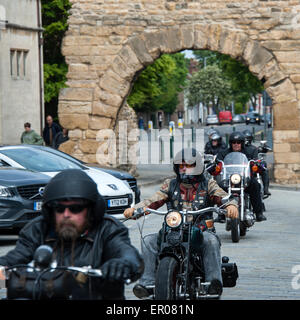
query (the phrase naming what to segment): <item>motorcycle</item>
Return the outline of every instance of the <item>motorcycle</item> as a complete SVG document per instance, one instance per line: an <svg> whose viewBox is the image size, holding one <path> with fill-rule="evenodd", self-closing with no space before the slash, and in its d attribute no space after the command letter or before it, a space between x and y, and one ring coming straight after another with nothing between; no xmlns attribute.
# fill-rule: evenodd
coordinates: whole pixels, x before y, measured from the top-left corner
<svg viewBox="0 0 300 320"><path fill-rule="evenodd" d="M7 291L6 299L23 300L47 300L51 299L76 300L84 298L87 299L100 299L92 293L93 283L92 279L96 279L103 280L103 276L100 269L94 269L89 266L80 267L70 266L58 266L56 262L51 262L53 251L51 247L46 245L41 245L35 250L34 259L30 264L20 264L9 267L3 267L1 271L1 278L5 280L6 291ZM129 285L132 280L128 279L123 282Z"/></svg>
<svg viewBox="0 0 300 320"><path fill-rule="evenodd" d="M226 221L218 221L226 223L226 231L231 231L232 242L239 242L241 236L245 236L248 229L253 226L256 220L251 208L250 197L245 191L250 181L251 176L251 172L255 172L257 170L256 161L250 160L249 162L245 154L238 152L232 152L225 156L224 161L219 161L217 166L219 174L216 177L217 182L222 189L223 189L239 203L239 219L232 219L226 218Z"/></svg>
<svg viewBox="0 0 300 320"><path fill-rule="evenodd" d="M161 243L158 255L156 269L156 276L153 299L158 300L188 300L215 299L221 298L218 294L213 295L208 293L208 288L210 283L205 280L204 268L203 263L199 249L203 236L202 230L199 224L202 219L209 213L214 213L218 215L225 214L226 210L215 207L210 207L204 209L193 211L187 210L179 211L170 209L163 212L147 208L146 212L164 216L164 220L161 232ZM229 263L229 258L225 256L222 259L222 278L224 287L235 287L238 276L238 270L235 263ZM214 230L214 220L219 218L205 220L206 225L209 230ZM145 213L138 210L137 210L134 217L138 218Z"/></svg>

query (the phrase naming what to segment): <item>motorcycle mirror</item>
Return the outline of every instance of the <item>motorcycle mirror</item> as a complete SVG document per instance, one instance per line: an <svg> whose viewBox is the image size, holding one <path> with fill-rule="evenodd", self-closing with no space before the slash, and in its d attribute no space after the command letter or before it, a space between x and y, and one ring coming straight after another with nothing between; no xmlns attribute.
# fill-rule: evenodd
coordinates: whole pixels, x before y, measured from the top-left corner
<svg viewBox="0 0 300 320"><path fill-rule="evenodd" d="M52 258L53 250L50 246L46 245L40 245L36 250L33 258L35 267L39 267L43 269L49 267Z"/></svg>

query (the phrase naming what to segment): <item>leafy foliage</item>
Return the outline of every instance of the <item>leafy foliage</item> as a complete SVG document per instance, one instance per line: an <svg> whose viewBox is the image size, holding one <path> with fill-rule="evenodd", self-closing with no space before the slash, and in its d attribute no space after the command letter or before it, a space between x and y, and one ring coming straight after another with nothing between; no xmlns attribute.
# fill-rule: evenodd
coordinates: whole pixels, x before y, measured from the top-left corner
<svg viewBox="0 0 300 320"><path fill-rule="evenodd" d="M148 112L154 112L158 110L162 110L169 113L173 113L178 103L178 93L183 90L186 83L186 77L188 73L187 60L182 53L177 53L172 55L166 54L163 55L141 72L133 87L132 91L127 100L128 104L137 111Z"/></svg>
<svg viewBox="0 0 300 320"><path fill-rule="evenodd" d="M231 87L230 82L223 74L221 69L216 65L211 65L199 71L194 73L189 81L189 92L187 97L189 106L193 106L201 102L208 106L208 105L212 104L213 109L215 113L218 113L220 108L229 104L230 104L232 98L231 93Z"/></svg>
<svg viewBox="0 0 300 320"><path fill-rule="evenodd" d="M221 53L204 50L197 50L199 51L194 51L194 55L199 62L202 68L206 66L213 65L217 65L221 69L223 77L224 77L229 81L230 85L230 93L235 104L238 104L238 110L243 110L246 103L250 100L254 106L256 103L256 95L262 92L264 88L260 80L256 77L249 71L248 67L237 60L231 58L230 56L221 54ZM241 109L241 105L243 106Z"/></svg>
<svg viewBox="0 0 300 320"><path fill-rule="evenodd" d="M56 104L58 99L59 90L65 86L67 69L64 57L61 53L61 45L64 34L68 27L67 20L69 15L68 11L71 7L69 0L42 0L42 22L44 30L44 85L45 107L50 104Z"/></svg>

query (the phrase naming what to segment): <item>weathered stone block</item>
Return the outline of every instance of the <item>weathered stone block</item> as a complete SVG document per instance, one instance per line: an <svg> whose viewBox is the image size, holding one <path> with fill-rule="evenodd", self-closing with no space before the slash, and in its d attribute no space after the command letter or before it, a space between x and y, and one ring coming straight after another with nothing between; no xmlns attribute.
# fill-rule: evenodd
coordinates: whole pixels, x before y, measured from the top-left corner
<svg viewBox="0 0 300 320"><path fill-rule="evenodd" d="M135 37L130 38L128 42L131 47L135 53L140 62L145 66L150 64L154 61L152 57L149 53L146 47L144 39L141 38L137 36Z"/></svg>
<svg viewBox="0 0 300 320"><path fill-rule="evenodd" d="M110 128L111 120L110 118L106 118L97 116L91 116L88 122L88 128L94 130L99 130L103 129Z"/></svg>
<svg viewBox="0 0 300 320"><path fill-rule="evenodd" d="M110 68L103 76L100 80L100 87L111 93L115 94L119 94L123 99L127 94L130 88L130 83L129 83L123 79L112 70Z"/></svg>
<svg viewBox="0 0 300 320"><path fill-rule="evenodd" d="M273 131L273 135L274 143L280 144L283 143L298 143L300 142L299 135L300 134L299 130L280 130L274 129Z"/></svg>
<svg viewBox="0 0 300 320"><path fill-rule="evenodd" d="M99 101L94 101L92 108L92 114L94 115L106 117L113 118L115 118L119 109L120 108L109 105L103 103Z"/></svg>
<svg viewBox="0 0 300 320"><path fill-rule="evenodd" d="M190 27L184 27L180 28L181 37L182 47L186 49L192 48L194 45L194 27L192 26Z"/></svg>
<svg viewBox="0 0 300 320"><path fill-rule="evenodd" d="M83 88L64 88L60 90L60 100L64 100L83 101L92 101L93 95L93 89Z"/></svg>
<svg viewBox="0 0 300 320"><path fill-rule="evenodd" d="M70 130L75 129L87 129L88 127L88 122L89 118L88 114L60 114L59 117L60 124L64 127Z"/></svg>
<svg viewBox="0 0 300 320"><path fill-rule="evenodd" d="M63 101L59 103L58 109L58 113L61 114L74 114L72 113L81 114L87 114L91 113L92 109L92 104L91 102L71 101L72 100L65 102Z"/></svg>
<svg viewBox="0 0 300 320"><path fill-rule="evenodd" d="M69 140L63 143L59 146L59 150L68 154L72 155L74 152L75 148L77 144L75 141Z"/></svg>
<svg viewBox="0 0 300 320"><path fill-rule="evenodd" d="M272 97L276 103L282 103L287 102L296 101L296 90L294 85L291 81L290 79L286 79L275 86L271 86L268 88L268 92Z"/></svg>
<svg viewBox="0 0 300 320"><path fill-rule="evenodd" d="M100 145L98 141L90 139L85 139L87 140L81 140L79 143L79 148L83 153L92 154L96 155L97 149L98 149Z"/></svg>

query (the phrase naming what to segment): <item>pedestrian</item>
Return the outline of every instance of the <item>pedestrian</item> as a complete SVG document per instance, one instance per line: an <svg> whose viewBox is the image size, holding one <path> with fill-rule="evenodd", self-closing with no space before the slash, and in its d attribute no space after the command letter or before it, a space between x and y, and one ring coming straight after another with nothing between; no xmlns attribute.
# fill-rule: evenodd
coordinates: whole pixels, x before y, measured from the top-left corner
<svg viewBox="0 0 300 320"><path fill-rule="evenodd" d="M31 124L28 122L27 121L24 125L24 127L25 131L22 133L21 138L21 143L24 144L43 145L43 138L31 128Z"/></svg>
<svg viewBox="0 0 300 320"><path fill-rule="evenodd" d="M158 117L159 125L159 129L162 129L163 118L162 113L159 113Z"/></svg>
<svg viewBox="0 0 300 320"><path fill-rule="evenodd" d="M124 300L124 280L129 279L136 281L142 274L144 265L143 261L136 248L131 244L127 227L110 215L105 214L106 208L105 200L98 192L97 185L83 170L75 169L68 169L61 172L51 179L45 189L43 196L43 203L41 215L31 221L20 231L18 240L15 247L5 255L0 258L0 266L9 266L17 264L27 264L33 260L36 249L41 245L48 245L54 250L51 259L52 264L59 266L73 266L77 267L88 266L102 271L103 279L99 280L95 278L88 279L77 277L78 281L70 281L67 273L63 273L65 280L57 274L47 282L46 290L42 292L49 299L55 299L55 286L59 284L57 277L65 284L64 289L71 288L73 299L81 299ZM32 295L32 288L26 286L26 277L24 277L18 285L18 290L14 291L16 295L25 290L28 296Z"/></svg>
<svg viewBox="0 0 300 320"><path fill-rule="evenodd" d="M60 145L61 144L69 140L68 133L68 129L64 128L62 128L62 131L58 132L55 136L53 140L52 148L58 149Z"/></svg>
<svg viewBox="0 0 300 320"><path fill-rule="evenodd" d="M51 115L49 115L46 117L46 121L47 123L43 131L43 138L45 142L46 146L48 146L52 147L53 143L53 140L57 133L61 131L61 129L59 125L57 123L53 122L53 119Z"/></svg>

